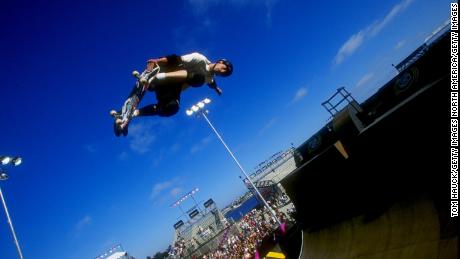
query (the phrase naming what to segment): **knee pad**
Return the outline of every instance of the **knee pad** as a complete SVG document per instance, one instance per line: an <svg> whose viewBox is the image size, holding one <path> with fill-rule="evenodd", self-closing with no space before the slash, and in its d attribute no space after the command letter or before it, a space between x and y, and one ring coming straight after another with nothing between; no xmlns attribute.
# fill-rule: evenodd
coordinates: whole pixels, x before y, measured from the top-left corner
<svg viewBox="0 0 460 259"><path fill-rule="evenodd" d="M198 87L202 86L205 82L205 76L201 74L199 74L192 72L188 72L187 75L187 82L190 86L194 87Z"/></svg>
<svg viewBox="0 0 460 259"><path fill-rule="evenodd" d="M171 116L175 114L179 111L179 102L178 100L174 100L160 106L159 109L158 114L163 117L167 117Z"/></svg>

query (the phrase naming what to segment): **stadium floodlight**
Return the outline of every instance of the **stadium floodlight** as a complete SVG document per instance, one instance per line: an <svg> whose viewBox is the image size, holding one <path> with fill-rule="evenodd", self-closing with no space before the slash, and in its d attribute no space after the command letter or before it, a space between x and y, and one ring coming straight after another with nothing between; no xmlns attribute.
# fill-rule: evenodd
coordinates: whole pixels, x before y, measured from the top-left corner
<svg viewBox="0 0 460 259"><path fill-rule="evenodd" d="M191 106L191 108L186 110L186 114L189 116L191 116L199 111L203 110L207 103L208 104L212 101L208 98L206 98Z"/></svg>
<svg viewBox="0 0 460 259"><path fill-rule="evenodd" d="M7 156L2 156L0 157L2 165L5 165L11 162L12 158Z"/></svg>
<svg viewBox="0 0 460 259"><path fill-rule="evenodd" d="M0 169L0 180L7 180L8 178L8 174L4 171Z"/></svg>
<svg viewBox="0 0 460 259"><path fill-rule="evenodd" d="M276 215L275 213L264 198L260 193L257 188L247 174L232 152L218 132L213 125L206 115L208 112L208 110L204 110L205 104L208 104L212 101L208 98L205 98L205 99L192 106L191 109L195 112L199 112L202 116L207 122L210 127L221 142L235 162L241 171L246 177L259 198L263 203L272 216L277 222L279 226L283 225L279 219ZM187 115L192 115L193 113L189 114L187 111Z"/></svg>
<svg viewBox="0 0 460 259"><path fill-rule="evenodd" d="M16 235L8 210L1 188L0 189L0 197L2 201L5 212L7 217L7 221L10 227L14 240L20 259L23 259L23 257L21 249L17 238ZM14 159L8 156L0 156L0 160L2 164L2 165L6 165L10 163L12 161L13 165L17 166L21 164L22 160L20 157L15 157ZM0 180L6 180L9 178L7 173L4 169L3 171L0 167Z"/></svg>
<svg viewBox="0 0 460 259"><path fill-rule="evenodd" d="M21 164L22 162L22 158L20 157L15 157L13 158L9 156L0 156L0 160L2 165L6 165L10 163L11 163L15 166L17 166Z"/></svg>
<svg viewBox="0 0 460 259"><path fill-rule="evenodd" d="M22 162L22 158L20 157L15 157L12 161L13 165L15 166L19 166Z"/></svg>
<svg viewBox="0 0 460 259"><path fill-rule="evenodd" d="M203 112L204 112L204 107L212 101L208 98L206 98L198 102L192 106L191 107L191 108L186 110L186 114L189 116L190 116L200 111Z"/></svg>

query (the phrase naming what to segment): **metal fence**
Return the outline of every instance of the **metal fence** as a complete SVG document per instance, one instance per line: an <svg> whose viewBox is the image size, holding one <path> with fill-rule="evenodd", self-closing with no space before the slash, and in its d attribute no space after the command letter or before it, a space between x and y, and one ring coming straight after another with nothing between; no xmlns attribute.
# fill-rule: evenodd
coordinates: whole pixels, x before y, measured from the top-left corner
<svg viewBox="0 0 460 259"><path fill-rule="evenodd" d="M186 258L191 258L194 256L201 257L201 256L210 252L215 251L226 241L228 237L234 235L238 235L241 233L241 229L239 227L237 223L235 223L223 229L215 235L206 240L204 243L197 243L198 247L194 248L196 249L190 248L188 249Z"/></svg>

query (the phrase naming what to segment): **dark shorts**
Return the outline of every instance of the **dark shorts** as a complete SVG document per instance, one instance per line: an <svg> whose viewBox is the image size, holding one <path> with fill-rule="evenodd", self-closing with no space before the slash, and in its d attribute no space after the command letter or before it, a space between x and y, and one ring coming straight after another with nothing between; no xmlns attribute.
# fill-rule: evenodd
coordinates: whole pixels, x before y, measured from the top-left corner
<svg viewBox="0 0 460 259"><path fill-rule="evenodd" d="M157 101L158 115L161 116L167 117L171 116L175 114L179 111L180 97L182 89L182 84L170 84L166 85L161 85L157 86L155 90Z"/></svg>

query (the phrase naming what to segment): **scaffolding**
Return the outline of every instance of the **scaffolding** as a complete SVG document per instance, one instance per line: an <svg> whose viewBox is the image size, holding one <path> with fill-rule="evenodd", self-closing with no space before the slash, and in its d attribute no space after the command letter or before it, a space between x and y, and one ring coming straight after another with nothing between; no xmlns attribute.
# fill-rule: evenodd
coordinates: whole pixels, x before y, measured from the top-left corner
<svg viewBox="0 0 460 259"><path fill-rule="evenodd" d="M350 105L358 111L362 110L361 109L360 105L358 103L345 88L346 87L341 87L339 88L338 88L336 93L331 96L331 97L321 104L331 115L332 117L348 105ZM336 101L334 105L333 101Z"/></svg>

